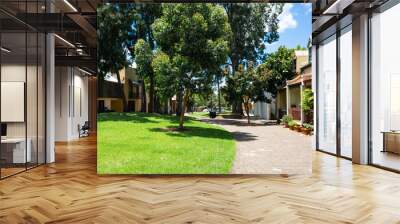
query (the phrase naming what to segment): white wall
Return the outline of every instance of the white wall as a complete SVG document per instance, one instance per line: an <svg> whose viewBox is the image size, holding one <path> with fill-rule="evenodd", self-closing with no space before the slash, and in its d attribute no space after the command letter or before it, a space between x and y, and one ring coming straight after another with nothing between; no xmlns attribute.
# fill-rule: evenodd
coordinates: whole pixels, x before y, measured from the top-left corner
<svg viewBox="0 0 400 224"><path fill-rule="evenodd" d="M265 91L265 96L272 101L274 105L270 104L272 103L260 102L255 102L253 105L252 114L253 112L255 117L256 116L266 120L270 120L272 114L275 114L275 104L274 100L276 99L272 99L272 95L270 93L266 92Z"/></svg>
<svg viewBox="0 0 400 224"><path fill-rule="evenodd" d="M69 67L56 67L56 75L55 108L55 124L56 128L55 137L55 141L68 141L79 138L78 125L83 125L85 121L88 121L88 78L81 72L75 68Z"/></svg>

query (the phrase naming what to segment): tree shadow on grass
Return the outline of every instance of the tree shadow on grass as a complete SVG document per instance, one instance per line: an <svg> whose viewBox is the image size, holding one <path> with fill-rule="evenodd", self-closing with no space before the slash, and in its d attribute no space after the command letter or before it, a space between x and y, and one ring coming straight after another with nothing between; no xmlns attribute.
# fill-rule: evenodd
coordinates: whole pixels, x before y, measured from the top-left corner
<svg viewBox="0 0 400 224"><path fill-rule="evenodd" d="M137 123L158 123L161 122L154 119L159 119L165 121L175 124L179 124L179 117L170 115L150 114L146 113L132 112L118 113L120 112L111 112L107 113L102 113L98 114L97 122L108 121L123 121ZM196 119L188 117L185 117L185 122L187 123L191 123Z"/></svg>
<svg viewBox="0 0 400 224"><path fill-rule="evenodd" d="M161 132L166 134L167 135L175 137L188 137L186 138L194 137L213 138L217 139L221 139L234 140L234 139L231 133L225 130L213 128L199 127L190 126L185 128L183 131L177 131L177 126L169 126L165 128L153 128L149 129L150 131L157 132Z"/></svg>

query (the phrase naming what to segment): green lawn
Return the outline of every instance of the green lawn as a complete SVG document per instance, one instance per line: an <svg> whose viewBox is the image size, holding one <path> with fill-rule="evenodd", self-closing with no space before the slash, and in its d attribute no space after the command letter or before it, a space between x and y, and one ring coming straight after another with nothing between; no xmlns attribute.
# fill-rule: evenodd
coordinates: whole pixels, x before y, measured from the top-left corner
<svg viewBox="0 0 400 224"><path fill-rule="evenodd" d="M164 115L152 115L140 113L106 113L98 115L98 135L97 144L98 148L97 159L97 170L99 174L225 174L230 172L235 154L235 143L232 135L225 130L217 126L200 122L192 118L186 118L185 124L186 130L182 132L172 130L179 125L176 117Z"/></svg>

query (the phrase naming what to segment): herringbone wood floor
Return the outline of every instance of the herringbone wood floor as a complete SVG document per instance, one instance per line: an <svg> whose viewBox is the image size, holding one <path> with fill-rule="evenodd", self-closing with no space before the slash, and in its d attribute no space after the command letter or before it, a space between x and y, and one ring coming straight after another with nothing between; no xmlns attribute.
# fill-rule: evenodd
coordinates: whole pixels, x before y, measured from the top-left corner
<svg viewBox="0 0 400 224"><path fill-rule="evenodd" d="M96 176L96 146L94 138L88 138L82 141L57 146L57 163L43 166L19 175L0 181L0 223L178 223L374 223L400 223L400 175L381 170L373 167L353 165L348 161L316 152L314 156L313 173L311 177L297 176L178 176Z"/></svg>

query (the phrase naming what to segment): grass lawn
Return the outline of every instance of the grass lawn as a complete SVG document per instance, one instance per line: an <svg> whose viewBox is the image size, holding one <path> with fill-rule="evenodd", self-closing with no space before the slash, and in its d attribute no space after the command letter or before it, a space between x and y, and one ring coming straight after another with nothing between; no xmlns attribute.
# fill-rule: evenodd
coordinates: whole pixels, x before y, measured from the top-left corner
<svg viewBox="0 0 400 224"><path fill-rule="evenodd" d="M98 115L97 164L97 170L99 174L227 174L231 169L236 151L235 142L231 133L217 126L198 121L193 118L186 118L185 123L186 130L182 132L172 130L179 125L177 117L165 115L152 115L140 113L106 113Z"/></svg>

